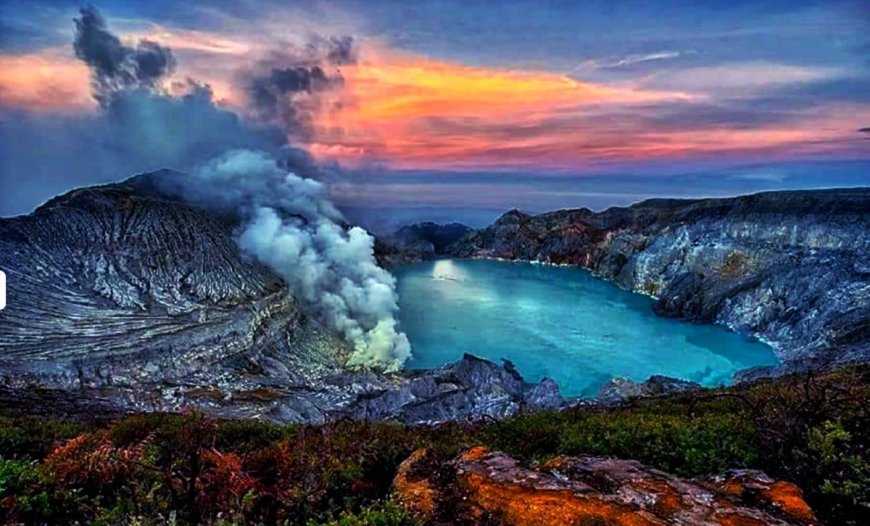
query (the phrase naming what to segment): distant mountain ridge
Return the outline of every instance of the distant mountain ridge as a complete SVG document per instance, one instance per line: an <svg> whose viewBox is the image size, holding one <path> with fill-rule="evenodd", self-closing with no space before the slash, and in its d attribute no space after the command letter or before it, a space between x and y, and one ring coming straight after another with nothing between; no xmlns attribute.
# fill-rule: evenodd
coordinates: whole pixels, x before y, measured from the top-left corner
<svg viewBox="0 0 870 526"><path fill-rule="evenodd" d="M652 199L627 207L614 207L598 213L584 208L531 215L511 209L490 226L468 234L445 250L453 257L497 258L582 266L624 288L655 296L657 313L697 322L722 324L757 335L773 344L786 369L870 359L870 189L864 188L771 192L728 198L706 199Z"/></svg>
<svg viewBox="0 0 870 526"><path fill-rule="evenodd" d="M428 257L446 254L449 246L474 230L469 227L459 223L453 223L441 224L433 222L425 222L402 226L392 235L389 241L403 252L417 252L422 257Z"/></svg>

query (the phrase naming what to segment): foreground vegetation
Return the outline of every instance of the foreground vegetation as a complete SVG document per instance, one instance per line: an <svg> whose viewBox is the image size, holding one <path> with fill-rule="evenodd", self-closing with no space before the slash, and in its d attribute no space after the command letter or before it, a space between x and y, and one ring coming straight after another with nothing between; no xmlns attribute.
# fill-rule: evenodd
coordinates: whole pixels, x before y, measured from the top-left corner
<svg viewBox="0 0 870 526"><path fill-rule="evenodd" d="M531 413L500 422L413 427L396 424L342 421L318 426L283 426L257 421L214 420L198 413L138 415L99 423L20 416L0 416L0 523L51 524L279 524L363 526L368 525L396 526L416 524L401 507L389 500L390 485L399 463L418 447L430 447L440 455L452 456L469 445L482 444L534 462L558 455L595 454L631 458L683 476L703 476L734 468L755 468L802 486L808 501L826 524L866 524L870 511L870 465L866 456L870 429L868 411L870 368L854 366L823 375L796 376L746 387L636 401L621 407Z"/></svg>

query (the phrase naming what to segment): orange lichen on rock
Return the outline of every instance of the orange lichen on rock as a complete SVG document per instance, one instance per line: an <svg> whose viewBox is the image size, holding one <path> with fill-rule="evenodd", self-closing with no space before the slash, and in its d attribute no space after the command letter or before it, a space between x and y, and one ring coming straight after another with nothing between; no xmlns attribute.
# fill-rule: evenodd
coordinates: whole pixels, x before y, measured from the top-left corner
<svg viewBox="0 0 870 526"><path fill-rule="evenodd" d="M706 481L682 479L634 461L595 457L560 457L538 466L524 466L509 456L476 446L451 461L434 461L419 450L402 464L394 484L396 497L423 519L446 519L456 522L540 526L579 524L646 526L672 524L700 524L730 526L806 526L816 524L812 512L803 500L799 488L784 482L775 482L758 472L742 472Z"/></svg>
<svg viewBox="0 0 870 526"><path fill-rule="evenodd" d="M726 512L718 514L715 524L722 526L769 526L772 524L784 524L780 522L771 523L761 519L744 515L733 514Z"/></svg>
<svg viewBox="0 0 870 526"><path fill-rule="evenodd" d="M655 496L655 500L653 507L657 515L669 517L675 514L685 507L680 495L674 488L663 482L656 480L646 480L637 482L636 487L642 491Z"/></svg>
<svg viewBox="0 0 870 526"><path fill-rule="evenodd" d="M765 504L770 508L799 521L810 524L816 521L815 515L804 499L802 491L796 485L783 481L774 481L762 473L755 471L748 470L734 473L723 480L712 482L721 490L731 496L750 501Z"/></svg>
<svg viewBox="0 0 870 526"><path fill-rule="evenodd" d="M489 453L489 451L486 447L480 446L476 446L470 448L463 453L459 457L461 461L473 461L478 460Z"/></svg>
<svg viewBox="0 0 870 526"><path fill-rule="evenodd" d="M394 481L394 492L398 500L408 511L417 516L431 516L435 511L435 491L425 477L417 476L412 472L417 465L428 453L424 448L415 452L401 464Z"/></svg>
<svg viewBox="0 0 870 526"><path fill-rule="evenodd" d="M785 513L794 518L808 522L815 521L815 516L803 497L802 491L796 485L783 481L779 481L774 483L765 491L761 495L762 499L766 500L779 507Z"/></svg>
<svg viewBox="0 0 870 526"><path fill-rule="evenodd" d="M567 489L561 490L537 490L536 488L517 484L498 483L478 473L471 473L462 478L461 484L476 507L480 516L498 517L505 524L537 526L576 524L583 520L595 521L599 524L616 524L628 526L651 526L666 524L652 517L646 517L644 512L632 509L602 500L593 495L578 495Z"/></svg>

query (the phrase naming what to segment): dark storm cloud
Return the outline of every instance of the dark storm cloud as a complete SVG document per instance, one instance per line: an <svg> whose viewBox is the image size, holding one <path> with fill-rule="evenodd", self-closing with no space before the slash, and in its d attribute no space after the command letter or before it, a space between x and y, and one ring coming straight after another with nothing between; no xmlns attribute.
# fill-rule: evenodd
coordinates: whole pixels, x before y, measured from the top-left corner
<svg viewBox="0 0 870 526"><path fill-rule="evenodd" d="M280 168L308 178L312 178L326 183L343 180L346 174L337 162L326 160L317 160L305 149L288 145L284 145L275 155L276 162Z"/></svg>
<svg viewBox="0 0 870 526"><path fill-rule="evenodd" d="M277 108L280 100L285 94L311 93L328 87L330 81L320 66L296 66L282 69L273 69L264 76L258 77L252 80L248 88L248 92L252 103L258 110L271 112Z"/></svg>
<svg viewBox="0 0 870 526"><path fill-rule="evenodd" d="M119 38L108 30L105 20L94 7L81 8L80 18L74 19L76 32L73 46L77 57L90 67L94 84L94 97L102 104L106 104L113 93L133 88L153 89L160 79L174 70L175 60L170 49L148 40L140 40L136 47L125 46Z"/></svg>
<svg viewBox="0 0 870 526"><path fill-rule="evenodd" d="M870 133L870 127L863 127L858 130L858 132L866 133Z"/></svg>
<svg viewBox="0 0 870 526"><path fill-rule="evenodd" d="M352 37L337 37L327 38L315 36L301 49L276 54L259 65L247 81L247 91L250 102L258 118L269 123L281 125L290 135L302 138L310 137L314 123L315 114L327 104L325 94L333 93L345 84L339 67L356 63L357 54ZM343 102L336 100L330 103L340 106Z"/></svg>
<svg viewBox="0 0 870 526"><path fill-rule="evenodd" d="M348 36L336 37L324 37L317 35L311 37L307 47L309 55L315 57L322 57L325 62L334 66L351 65L356 63L358 59L358 53L357 48L354 43L353 37Z"/></svg>
<svg viewBox="0 0 870 526"><path fill-rule="evenodd" d="M100 14L92 8L81 10L81 18L76 21L75 49L78 57L90 67L94 78L93 95L101 104L95 114L73 115L40 114L19 110L0 110L0 174L16 181L0 193L0 215L25 213L55 194L84 185L120 180L137 173L164 168L187 170L207 159L234 148L250 148L280 154L286 136L279 128L246 122L233 112L215 105L210 87L192 80L174 85L174 97L158 88L157 82L171 70L173 62L171 50L149 42L140 42L136 48L125 47L109 30ZM313 162L293 152L286 152L284 164L313 170Z"/></svg>

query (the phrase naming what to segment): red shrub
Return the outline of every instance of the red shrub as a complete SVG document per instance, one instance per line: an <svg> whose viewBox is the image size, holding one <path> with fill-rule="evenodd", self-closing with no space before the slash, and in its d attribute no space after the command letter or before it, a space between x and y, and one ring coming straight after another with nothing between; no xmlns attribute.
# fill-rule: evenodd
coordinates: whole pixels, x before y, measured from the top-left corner
<svg viewBox="0 0 870 526"><path fill-rule="evenodd" d="M231 453L222 453L214 449L204 450L201 456L202 471L197 481L197 502L199 509L208 515L221 512L234 514L242 512L245 495L254 488L255 480L243 470L241 460L238 455Z"/></svg>
<svg viewBox="0 0 870 526"><path fill-rule="evenodd" d="M46 458L45 465L48 472L60 483L69 485L88 486L94 489L126 482L143 458L144 441L130 448L119 448L114 445L108 432L99 430L98 432L79 435L54 449Z"/></svg>

